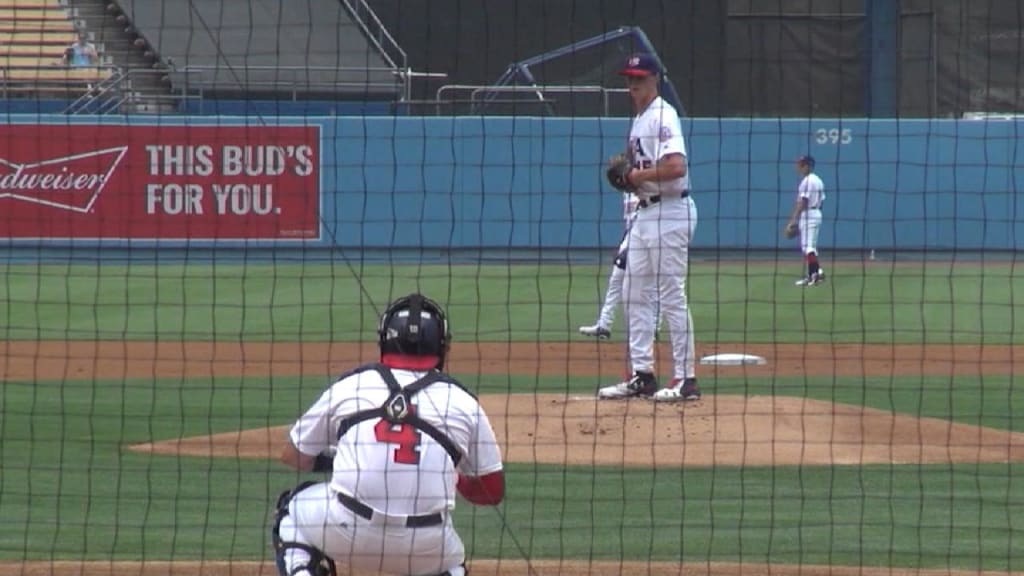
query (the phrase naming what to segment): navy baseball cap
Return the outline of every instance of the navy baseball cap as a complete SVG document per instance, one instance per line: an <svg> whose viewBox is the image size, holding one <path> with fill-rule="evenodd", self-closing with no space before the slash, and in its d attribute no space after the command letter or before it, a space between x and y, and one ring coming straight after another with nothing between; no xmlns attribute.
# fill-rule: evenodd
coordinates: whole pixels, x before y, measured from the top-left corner
<svg viewBox="0 0 1024 576"><path fill-rule="evenodd" d="M813 169L816 162L812 155L802 155L796 160L800 163L808 166Z"/></svg>
<svg viewBox="0 0 1024 576"><path fill-rule="evenodd" d="M620 75L637 77L651 76L661 73L660 67L653 55L645 53L632 54L626 61L625 65L619 72Z"/></svg>

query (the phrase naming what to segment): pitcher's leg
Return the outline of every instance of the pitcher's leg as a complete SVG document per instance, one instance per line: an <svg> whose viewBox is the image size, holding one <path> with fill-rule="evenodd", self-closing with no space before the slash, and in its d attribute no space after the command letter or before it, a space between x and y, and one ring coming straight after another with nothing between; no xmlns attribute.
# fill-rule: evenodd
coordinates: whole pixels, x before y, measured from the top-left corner
<svg viewBox="0 0 1024 576"><path fill-rule="evenodd" d="M644 242L634 241L629 245L625 277L623 287L625 314L629 332L629 350L632 369L636 372L653 373L655 365L654 352L654 340L655 330L654 321L656 304L651 298L653 284L657 281L651 257L650 250Z"/></svg>
<svg viewBox="0 0 1024 576"><path fill-rule="evenodd" d="M658 286L661 305L661 313L669 328L674 360L674 379L692 378L696 376L696 358L693 331L693 324L686 293L686 279L688 264L688 246L683 238L673 238L682 235L683 230L667 233L662 248L656 252L655 259L660 264Z"/></svg>
<svg viewBox="0 0 1024 576"><path fill-rule="evenodd" d="M669 327L673 356L674 377L667 387L654 394L652 399L656 401L688 401L697 400L702 396L696 380L696 359L694 326L686 292L686 285L688 270L688 249L690 240L696 228L696 207L691 201L688 220L684 224L662 234L660 248L654 255L659 275L658 287L661 304L661 313Z"/></svg>
<svg viewBox="0 0 1024 576"><path fill-rule="evenodd" d="M641 238L634 232L630 238L625 273L623 281L623 302L628 333L629 359L632 375L617 383L603 387L598 392L598 397L604 399L623 399L641 396L649 396L657 390L657 384L654 372L655 303L652 299L652 284L655 279L648 254L648 248Z"/></svg>

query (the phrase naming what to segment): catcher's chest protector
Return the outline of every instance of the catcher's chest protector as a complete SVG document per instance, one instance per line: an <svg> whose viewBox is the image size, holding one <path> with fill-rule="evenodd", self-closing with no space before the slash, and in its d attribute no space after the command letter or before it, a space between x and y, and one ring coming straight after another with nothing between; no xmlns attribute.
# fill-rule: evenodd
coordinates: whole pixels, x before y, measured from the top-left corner
<svg viewBox="0 0 1024 576"><path fill-rule="evenodd" d="M441 382L453 385L473 395L457 382L436 371L431 372L403 389L387 366L380 364L372 364L365 369L377 371L389 388L390 395L387 401L380 407L361 411L343 419L339 426L337 436L339 440L352 427L366 420L381 418L393 424L405 424L427 434L442 446L452 459L454 466L458 466L463 456L452 440L431 423L424 420L416 414L415 407L411 401L412 397L430 385Z"/></svg>

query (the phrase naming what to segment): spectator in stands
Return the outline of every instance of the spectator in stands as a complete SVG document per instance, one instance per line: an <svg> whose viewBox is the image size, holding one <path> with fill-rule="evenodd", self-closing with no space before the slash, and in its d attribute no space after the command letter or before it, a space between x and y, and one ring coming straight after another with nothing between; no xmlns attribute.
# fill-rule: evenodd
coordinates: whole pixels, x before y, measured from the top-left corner
<svg viewBox="0 0 1024 576"><path fill-rule="evenodd" d="M99 65L99 57L95 45L89 41L85 31L78 32L78 41L74 43L65 50L61 63L64 65L74 67L87 67Z"/></svg>

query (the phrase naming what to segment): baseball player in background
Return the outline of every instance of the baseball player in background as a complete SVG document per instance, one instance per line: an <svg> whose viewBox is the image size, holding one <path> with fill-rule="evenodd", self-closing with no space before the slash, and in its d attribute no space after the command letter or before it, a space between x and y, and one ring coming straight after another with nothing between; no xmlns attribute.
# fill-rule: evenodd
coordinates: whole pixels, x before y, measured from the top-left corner
<svg viewBox="0 0 1024 576"><path fill-rule="evenodd" d="M697 384L693 324L686 297L685 281L688 265L688 247L697 223L697 209L690 195L690 180L687 167L686 149L677 111L659 96L660 65L649 53L630 56L620 74L625 77L635 112L629 135L629 145L633 163L622 179L638 199L635 218L628 233L623 291L629 335L629 347L632 376L622 382L598 390L598 398L615 399L643 396L658 401L698 400L701 394ZM657 318L656 309L668 323L674 362L674 374L668 386L659 390L655 374L654 344Z"/></svg>
<svg viewBox="0 0 1024 576"><path fill-rule="evenodd" d="M629 231L636 215L638 199L633 193L623 193L623 215L625 222L625 232L616 253L608 283L603 304L596 323L579 327L579 332L586 336L594 336L600 339L606 339L610 337L616 313L616 308L622 299L622 290L626 266Z"/></svg>
<svg viewBox="0 0 1024 576"><path fill-rule="evenodd" d="M787 224L788 228L798 227L801 249L806 265L806 275L794 283L798 286L813 286L825 281L825 270L820 267L817 243L822 220L822 206L825 199L824 184L820 177L814 173L815 159L808 154L796 159L796 171L802 178L798 188L797 197Z"/></svg>
<svg viewBox="0 0 1024 576"><path fill-rule="evenodd" d="M503 467L494 431L477 399L443 370L451 336L442 307L422 295L413 294L393 302L383 314L378 327L380 362L363 366L339 377L294 424L280 461L299 470L332 472L328 482L307 482L279 496L272 539L281 576L316 576L335 573L336 561L356 571L382 572L391 574L464 576L464 545L453 527L451 515L457 492L474 505L497 505L504 497Z"/></svg>

